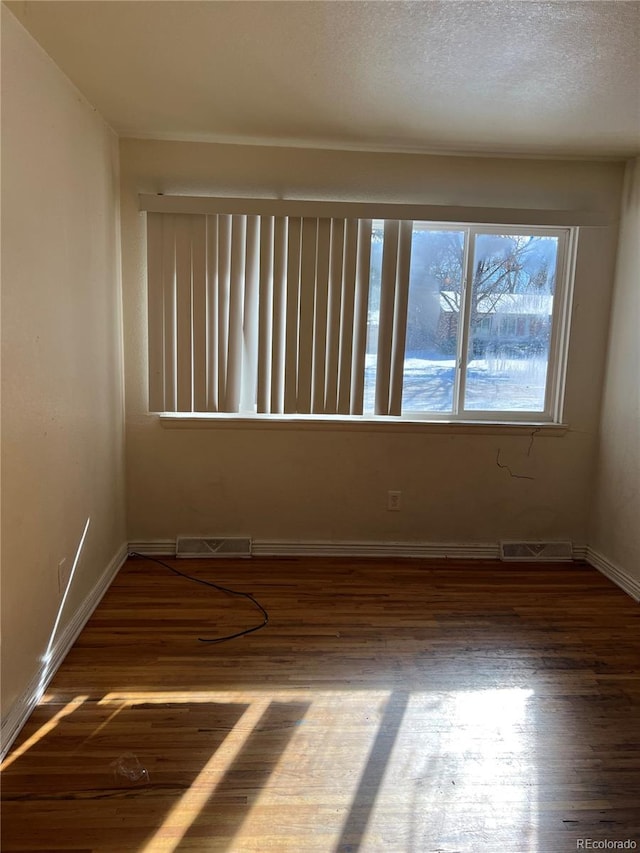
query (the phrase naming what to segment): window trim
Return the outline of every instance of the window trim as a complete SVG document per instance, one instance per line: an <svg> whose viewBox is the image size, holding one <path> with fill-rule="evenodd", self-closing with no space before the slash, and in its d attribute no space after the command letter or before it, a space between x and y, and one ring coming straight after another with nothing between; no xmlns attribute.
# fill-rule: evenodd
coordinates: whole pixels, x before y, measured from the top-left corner
<svg viewBox="0 0 640 853"><path fill-rule="evenodd" d="M504 225L544 227L606 226L612 224L611 217L601 211L456 205L310 200L275 198L249 198L218 196L192 196L168 195L159 193L138 193L138 207L141 212L202 214L232 214L271 216L335 218L406 219L446 224L469 223L484 225Z"/></svg>
<svg viewBox="0 0 640 853"><path fill-rule="evenodd" d="M162 428L172 430L195 429L225 429L293 431L315 431L446 434L523 435L541 437L561 437L571 430L569 424L544 421L494 421L438 419L424 420L407 417L387 416L301 415L266 414L200 413L168 412L164 413L148 413L147 417L159 422Z"/></svg>
<svg viewBox="0 0 640 853"><path fill-rule="evenodd" d="M140 195L140 209L149 212L179 212L200 214L224 211L231 214L237 211L247 216L280 214L322 217L336 214L361 217L365 213L373 219L387 218L390 213L414 224L424 223L428 230L457 230L465 232L464 285L460 312L462 328L458 343L453 412L414 411L390 416L368 414L340 415L294 414L283 417L274 413L258 415L242 410L230 413L180 412L153 412L167 425L186 421L201 422L214 420L240 422L253 421L263 426L267 422L308 424L312 421L325 427L330 422L338 425L346 419L362 427L365 423L418 424L425 426L464 424L474 427L485 423L491 428L521 426L538 429L547 424L566 429L562 422L567 370L569 331L579 224L602 224L600 216L586 211L549 211L439 206L272 200ZM465 377L471 332L469 328L474 250L478 235L495 233L520 234L524 231L535 236L552 236L558 238L556 279L548 360L544 411L495 410L485 411L464 408ZM465 213L465 220L448 218L453 211ZM424 216L435 212L441 215L437 218Z"/></svg>

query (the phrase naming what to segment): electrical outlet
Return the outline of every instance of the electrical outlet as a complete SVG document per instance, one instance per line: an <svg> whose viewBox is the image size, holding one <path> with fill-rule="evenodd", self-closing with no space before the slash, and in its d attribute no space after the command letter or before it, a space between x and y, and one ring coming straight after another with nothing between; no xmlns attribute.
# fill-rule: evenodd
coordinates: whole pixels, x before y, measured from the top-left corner
<svg viewBox="0 0 640 853"><path fill-rule="evenodd" d="M388 491L387 511L401 511L401 503L402 491Z"/></svg>
<svg viewBox="0 0 640 853"><path fill-rule="evenodd" d="M58 588L61 595L64 593L68 585L71 573L71 565L67 562L66 558L64 558L58 562Z"/></svg>

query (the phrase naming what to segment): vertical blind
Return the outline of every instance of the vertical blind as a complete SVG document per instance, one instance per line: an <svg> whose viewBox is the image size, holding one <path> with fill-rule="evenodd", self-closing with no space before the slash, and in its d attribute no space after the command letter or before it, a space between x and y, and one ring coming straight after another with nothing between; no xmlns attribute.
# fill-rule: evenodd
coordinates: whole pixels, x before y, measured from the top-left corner
<svg viewBox="0 0 640 853"><path fill-rule="evenodd" d="M156 412L200 412L362 415L368 323L372 219L298 216L167 213L147 212L149 351L149 408ZM375 414L400 414L412 227L410 220L385 220L384 229L375 395Z"/></svg>

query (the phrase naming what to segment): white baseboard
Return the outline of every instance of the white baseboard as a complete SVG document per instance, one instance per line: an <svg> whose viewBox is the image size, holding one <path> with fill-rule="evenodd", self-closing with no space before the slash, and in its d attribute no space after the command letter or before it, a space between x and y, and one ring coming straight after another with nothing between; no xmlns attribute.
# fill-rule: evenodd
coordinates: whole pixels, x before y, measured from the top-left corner
<svg viewBox="0 0 640 853"><path fill-rule="evenodd" d="M587 558L588 545L584 544L580 544L572 543L572 559L578 561L585 561Z"/></svg>
<svg viewBox="0 0 640 853"><path fill-rule="evenodd" d="M383 557L484 559L496 559L499 554L499 544L485 543L437 543L421 542L341 541L267 540L252 540L252 555L257 556L308 556Z"/></svg>
<svg viewBox="0 0 640 853"><path fill-rule="evenodd" d="M500 543L453 543L409 542L371 542L349 541L336 542L324 541L252 540L252 554L258 556L338 556L371 557L396 557L462 559L500 559ZM584 560L586 556L587 546L573 544L571 557L575 560Z"/></svg>
<svg viewBox="0 0 640 853"><path fill-rule="evenodd" d="M386 557L470 559L498 559L500 552L499 543L450 543L362 541L300 540L272 540L252 539L252 556L310 556L327 557L332 556L355 557ZM146 556L169 555L175 554L175 540L165 539L129 542L129 551L139 553ZM573 544L573 559L582 560L586 559L587 546Z"/></svg>
<svg viewBox="0 0 640 853"><path fill-rule="evenodd" d="M630 575L623 569L612 562L598 551L589 546L587 550L586 558L587 562L611 580L629 595L636 601L640 601L640 581Z"/></svg>
<svg viewBox="0 0 640 853"><path fill-rule="evenodd" d="M0 732L0 759L4 758L16 737L40 699L57 670L70 650L81 631L104 595L128 556L127 544L123 544L100 577L94 587L73 616L53 646L48 661L42 661L41 665L22 695L13 705L2 722Z"/></svg>
<svg viewBox="0 0 640 853"><path fill-rule="evenodd" d="M129 553L135 552L145 556L173 556L176 552L176 539L162 539L160 540L129 541L128 548Z"/></svg>

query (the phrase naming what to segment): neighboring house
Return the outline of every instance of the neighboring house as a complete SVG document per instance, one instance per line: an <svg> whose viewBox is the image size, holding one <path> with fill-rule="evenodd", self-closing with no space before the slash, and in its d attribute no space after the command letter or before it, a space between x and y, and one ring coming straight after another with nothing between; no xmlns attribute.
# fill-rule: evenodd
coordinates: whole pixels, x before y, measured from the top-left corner
<svg viewBox="0 0 640 853"><path fill-rule="evenodd" d="M473 334L472 343L474 356L481 356L490 348L509 348L509 355L527 354L547 347L550 333L553 298L550 294L494 294L479 298L476 309L477 317L472 326ZM451 292L441 292L440 297L440 311L437 330L437 340L456 343L459 306L459 294Z"/></svg>

